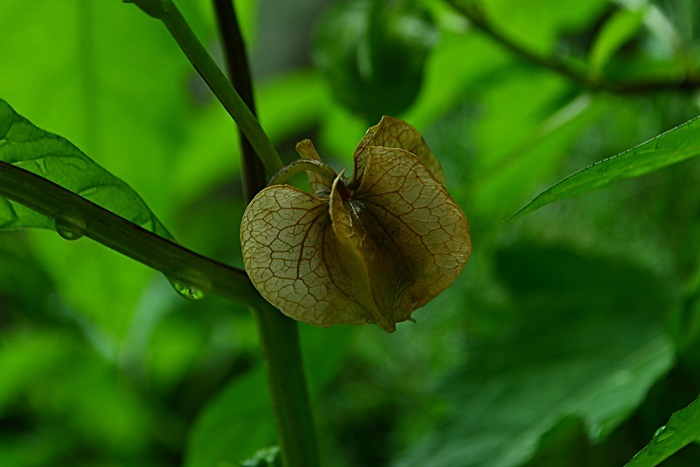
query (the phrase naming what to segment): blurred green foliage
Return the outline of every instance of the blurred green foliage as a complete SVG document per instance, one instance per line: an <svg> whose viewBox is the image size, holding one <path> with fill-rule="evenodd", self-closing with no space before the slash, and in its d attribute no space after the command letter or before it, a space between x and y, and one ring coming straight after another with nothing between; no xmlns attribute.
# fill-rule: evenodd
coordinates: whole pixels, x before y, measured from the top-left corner
<svg viewBox="0 0 700 467"><path fill-rule="evenodd" d="M395 115L407 109L412 103L420 89L423 77L423 70L427 56L434 44L437 34L427 12L414 0L353 0L339 3L329 8L320 22L316 37L316 64L327 77L334 95L340 103L372 124L380 120L382 114Z"/></svg>
<svg viewBox="0 0 700 467"><path fill-rule="evenodd" d="M667 423L685 438L664 466L700 464L694 406L670 418L700 395L700 267L700 161L693 159L551 205L510 223L502 223L537 194L572 172L648 140L698 115L699 14L693 0L524 2L519 0L454 1L461 11L440 0L363 3L420 9L418 34L387 52L395 63L371 75L372 98L359 106L341 93L367 93L358 74L357 49L378 46L363 28L363 43L342 41L335 33L371 26L394 33L415 23L389 20L369 7L361 20L346 17L342 4L299 2L297 21L277 22L287 30L268 31L254 19L275 14L274 2L236 1L251 50L254 70L276 70L274 74L254 75L261 122L288 161L295 141L311 136L324 157L337 167L349 166L353 150L373 115L397 112L421 131L445 169L448 188L470 219L475 250L468 266L452 287L390 336L373 327L300 328L325 466L618 466L630 460ZM276 441L254 326L245 308L214 296L196 303L182 301L159 274L87 240L67 242L51 231L0 232L0 466L107 466L236 465ZM5 2L0 3L1 98L38 126L66 138L137 191L178 240L198 252L240 266L238 226L243 208L236 130L162 28L136 8L118 1ZM178 4L199 36L218 54L212 9L208 2L180 0ZM268 61L266 37L300 37L297 63L281 69ZM340 49L342 57L330 74L315 67L313 56ZM672 453L658 434L649 455L663 457ZM627 93L624 86L651 80L669 84ZM582 82L548 65L562 64L590 81ZM619 84L621 92L600 91L598 82ZM471 11L489 30L464 17Z"/></svg>

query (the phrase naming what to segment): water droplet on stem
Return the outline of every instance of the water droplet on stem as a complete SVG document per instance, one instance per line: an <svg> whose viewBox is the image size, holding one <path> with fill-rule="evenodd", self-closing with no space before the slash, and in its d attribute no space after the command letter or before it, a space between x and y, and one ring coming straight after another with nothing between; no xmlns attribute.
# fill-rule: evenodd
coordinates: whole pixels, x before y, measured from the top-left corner
<svg viewBox="0 0 700 467"><path fill-rule="evenodd" d="M211 283L208 278L198 271L186 271L185 273L174 275L166 275L166 277L179 295L190 300L199 300L205 297L212 289Z"/></svg>
<svg viewBox="0 0 700 467"><path fill-rule="evenodd" d="M69 214L60 214L55 217L54 222L57 233L63 238L71 241L76 240L84 236L87 229L87 225L85 219L78 215L73 213Z"/></svg>

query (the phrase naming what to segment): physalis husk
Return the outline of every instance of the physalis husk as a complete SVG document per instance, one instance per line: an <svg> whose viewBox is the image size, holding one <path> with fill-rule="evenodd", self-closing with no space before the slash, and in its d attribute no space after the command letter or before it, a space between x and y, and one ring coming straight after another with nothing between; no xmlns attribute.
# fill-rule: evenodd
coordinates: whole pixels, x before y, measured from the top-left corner
<svg viewBox="0 0 700 467"><path fill-rule="evenodd" d="M388 332L396 331L395 324L409 319L414 310L423 306L449 286L465 266L471 251L471 240L466 216L446 191L444 174L439 164L416 129L404 121L384 116L379 124L370 128L357 146L354 155L354 175L349 179L340 174L331 179L326 173L309 173L310 186L314 193L310 194L289 185L273 185L262 190L246 208L241 227L241 239L244 263L252 282L265 299L291 318L317 326L375 323ZM296 146L302 158L321 161L310 140L304 140Z"/></svg>

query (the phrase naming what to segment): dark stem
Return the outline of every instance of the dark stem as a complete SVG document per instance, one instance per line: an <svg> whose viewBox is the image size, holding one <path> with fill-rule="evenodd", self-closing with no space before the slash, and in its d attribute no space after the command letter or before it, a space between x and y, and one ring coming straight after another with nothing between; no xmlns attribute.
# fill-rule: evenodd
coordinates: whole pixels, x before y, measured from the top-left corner
<svg viewBox="0 0 700 467"><path fill-rule="evenodd" d="M254 101L251 75L245 46L240 29L236 13L231 0L214 0L217 21L226 59L226 65L229 78L245 103L254 115L257 115ZM242 160L244 193L248 202L266 185L267 179L262 165L253 148L242 132L239 130L240 143L242 152Z"/></svg>
<svg viewBox="0 0 700 467"><path fill-rule="evenodd" d="M621 94L631 94L672 90L683 90L688 91L700 88L700 75L692 76L688 74L674 78L638 81L626 81L618 82L603 78L594 79L587 75L585 70L576 70L567 62L555 56L543 56L527 48L508 37L490 23L477 3L463 4L454 0L447 0L453 7L470 21L472 25L515 54L524 59L541 67L546 68L564 76L582 86L590 89L606 91Z"/></svg>
<svg viewBox="0 0 700 467"><path fill-rule="evenodd" d="M257 325L263 356L266 362L267 374L277 425L278 438L283 461L286 467L315 467L319 466L317 441L303 367L297 324L267 303L253 310ZM245 48L232 0L213 0L219 29L226 57L228 73L234 87L251 110L255 114L252 84ZM261 163L242 133L240 139L242 153L244 190L247 201L252 200L255 195L266 186L267 179Z"/></svg>

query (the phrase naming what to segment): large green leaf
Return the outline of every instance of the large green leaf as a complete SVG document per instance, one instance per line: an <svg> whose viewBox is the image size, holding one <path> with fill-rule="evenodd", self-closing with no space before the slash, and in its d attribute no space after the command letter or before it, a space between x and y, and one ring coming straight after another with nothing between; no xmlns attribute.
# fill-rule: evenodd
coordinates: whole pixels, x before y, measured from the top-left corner
<svg viewBox="0 0 700 467"><path fill-rule="evenodd" d="M125 180L144 198L164 222L171 226L172 214L181 208L177 186L170 183L172 170L184 154L179 151L194 120L193 104L184 97L188 77L195 74L173 40L158 23L134 6L117 1L95 2L76 0L33 2L30 9L23 0L0 1L0 28L7 39L2 46L3 71L0 75L0 95L37 126L51 130L69 140L112 173ZM94 242L66 242L57 235L41 230L27 232L29 247L56 284L56 291L66 306L111 336L120 338L126 330L146 284L156 276L156 272ZM188 13L203 2L184 2L183 9L189 20L197 17ZM204 25L192 24L199 33Z"/></svg>
<svg viewBox="0 0 700 467"><path fill-rule="evenodd" d="M700 155L700 118L695 118L644 143L617 155L603 160L576 172L543 192L532 201L512 216L510 220L520 217L552 202L580 195L608 185L620 179L637 177L696 156Z"/></svg>
<svg viewBox="0 0 700 467"><path fill-rule="evenodd" d="M226 295L242 283L250 297L258 296L243 271L235 270L190 252L158 236L173 239L137 194L122 181L105 171L63 138L39 129L20 116L4 101L0 100L0 194L4 202L0 207L0 228L54 228L65 239L74 240L87 236L119 252L166 274L177 291L187 298L200 299L213 288ZM234 282L221 286L214 285L218 281L225 281L230 271ZM150 235L132 224L140 225L154 232L156 236ZM233 299L239 296L234 292Z"/></svg>
<svg viewBox="0 0 700 467"><path fill-rule="evenodd" d="M700 401L697 399L687 407L674 413L667 424L659 428L655 433L650 443L629 462L625 467L652 467L658 465L667 458L687 445L699 439L700 439Z"/></svg>
<svg viewBox="0 0 700 467"><path fill-rule="evenodd" d="M124 182L108 172L97 164L64 138L40 129L14 111L8 103L0 98L0 160L34 173L59 185L165 238L172 239L171 235L148 208L141 198ZM0 197L0 229L35 228L54 228L54 219L49 219L15 202Z"/></svg>
<svg viewBox="0 0 700 467"><path fill-rule="evenodd" d="M565 249L528 245L522 248L512 248L500 253L498 260L500 275L513 298L511 306L517 315L512 331L492 342L472 348L466 367L449 377L440 391L446 404L439 427L410 448L394 465L404 467L429 465L433 467L462 466L506 467L520 465L534 454L542 436L567 417L580 418L592 442L605 437L637 407L652 384L669 369L673 359L673 347L664 335L663 310L672 296L664 282L645 271L613 259L584 257Z"/></svg>

